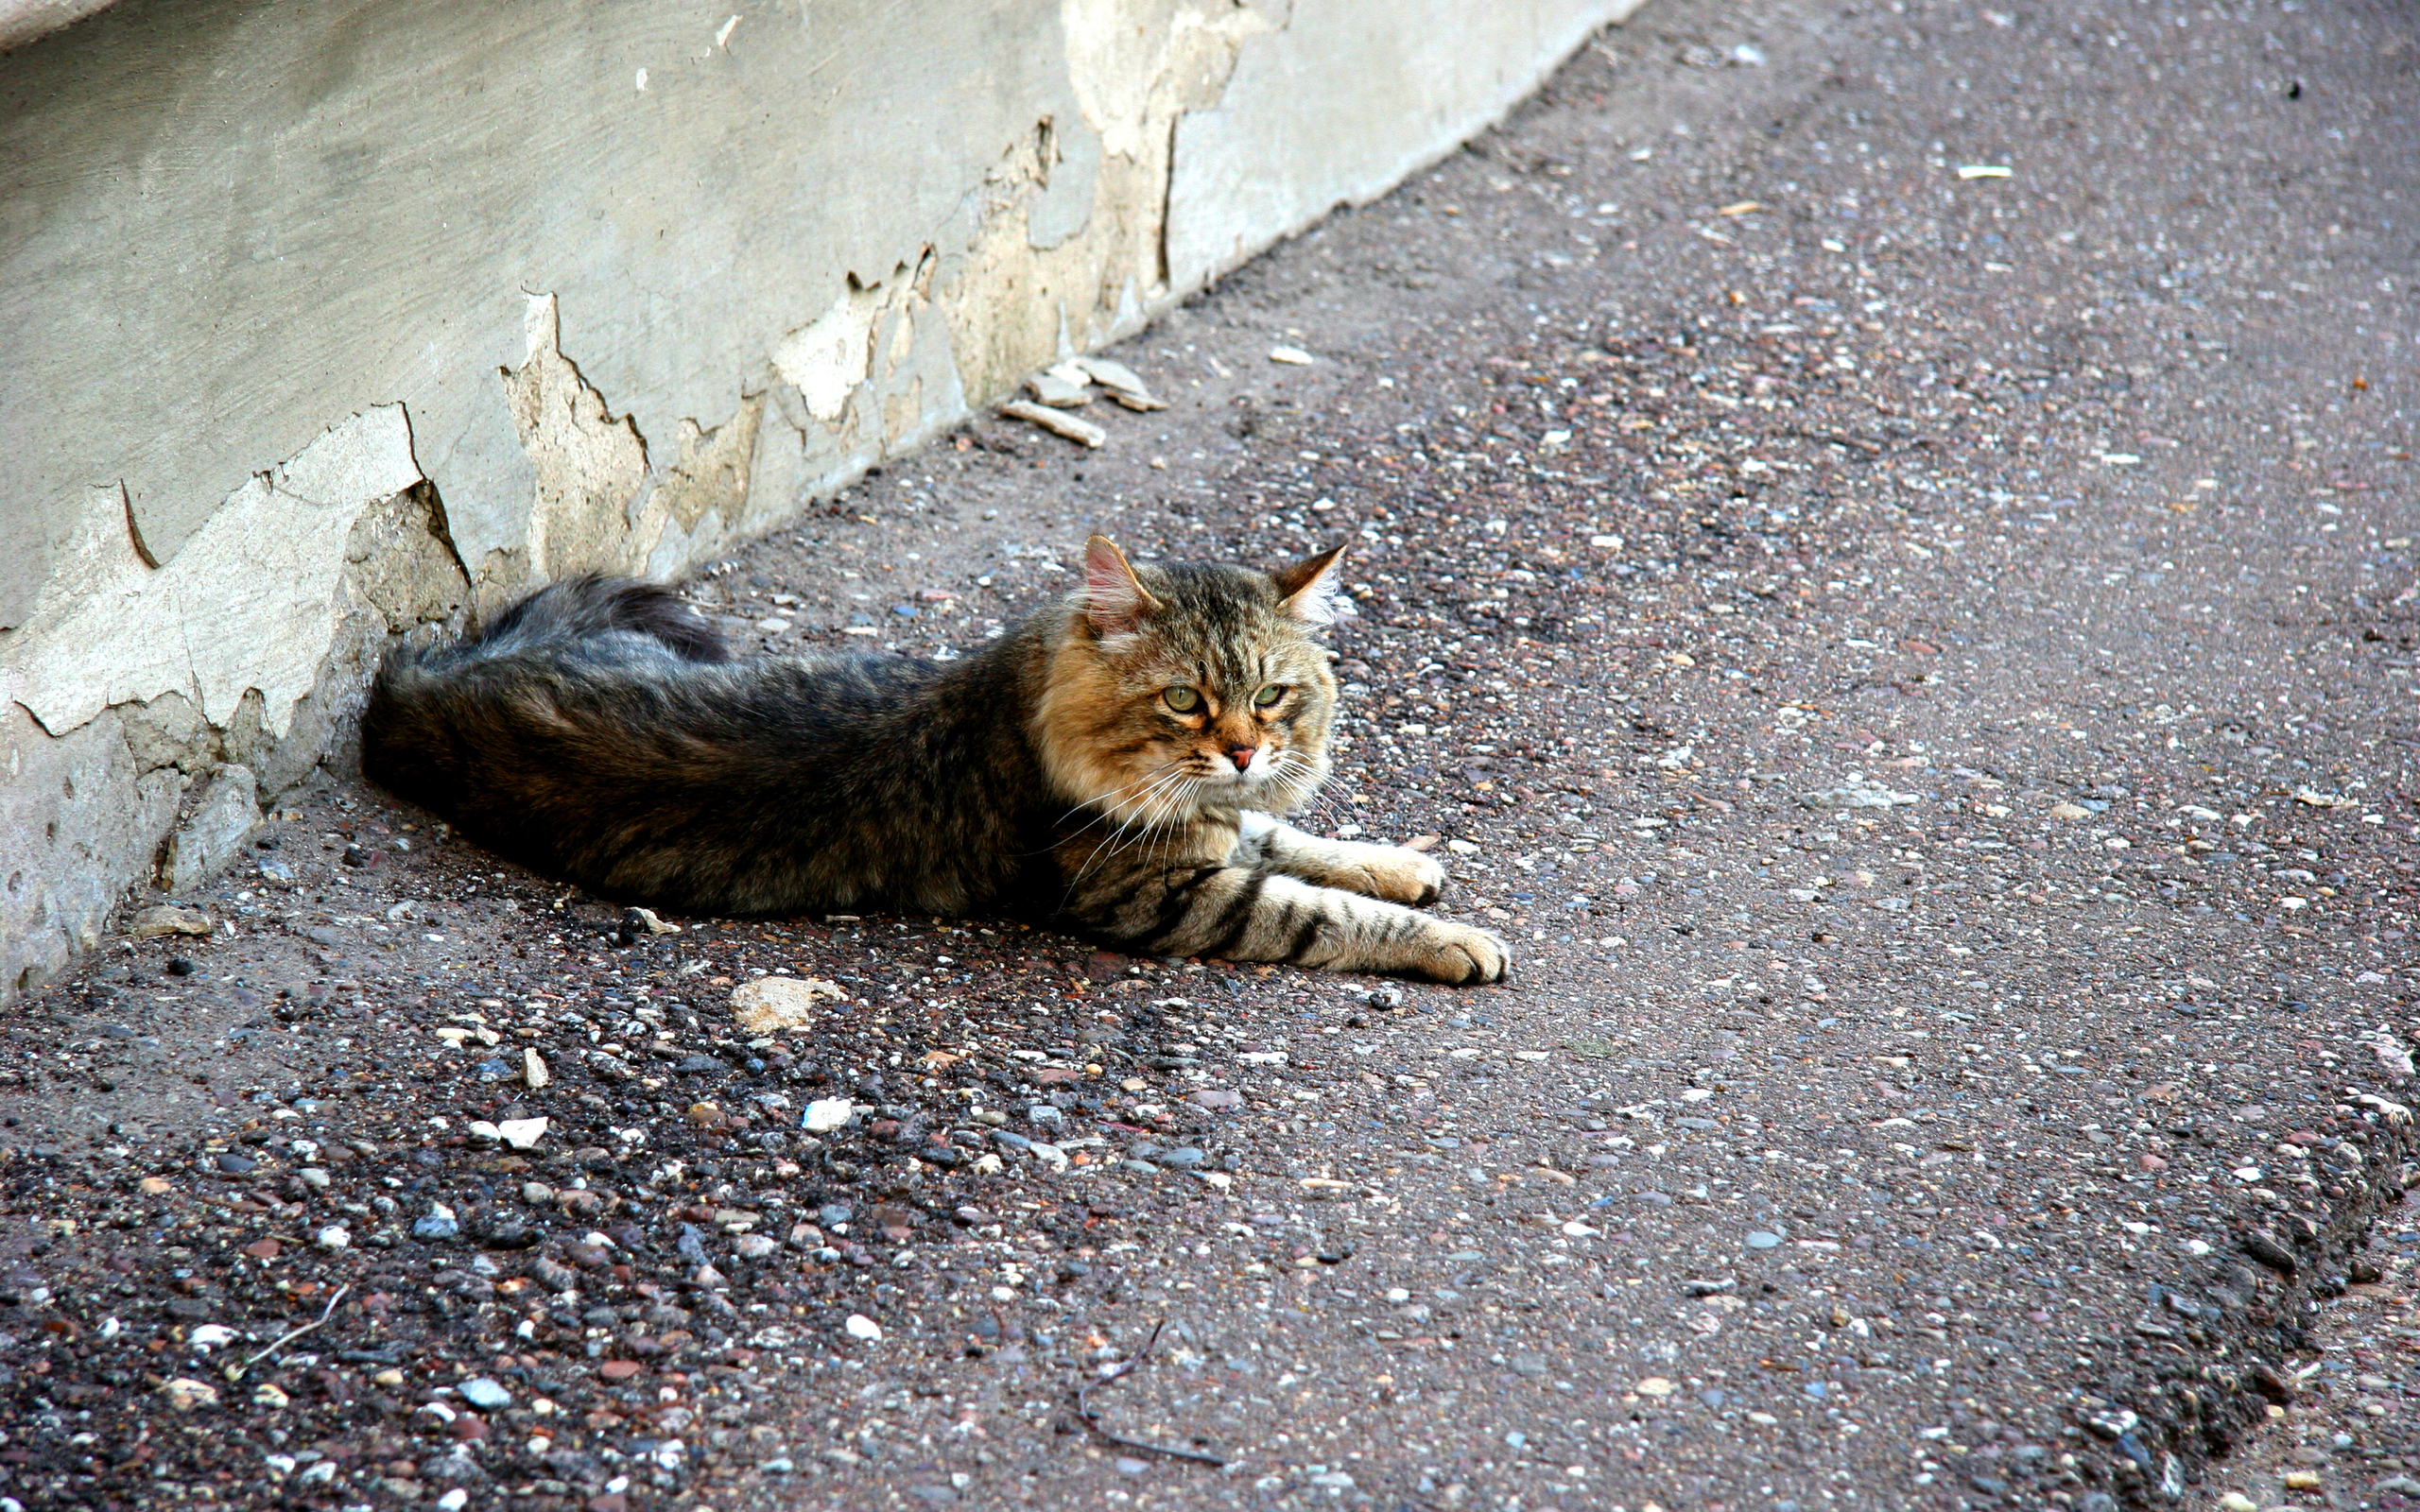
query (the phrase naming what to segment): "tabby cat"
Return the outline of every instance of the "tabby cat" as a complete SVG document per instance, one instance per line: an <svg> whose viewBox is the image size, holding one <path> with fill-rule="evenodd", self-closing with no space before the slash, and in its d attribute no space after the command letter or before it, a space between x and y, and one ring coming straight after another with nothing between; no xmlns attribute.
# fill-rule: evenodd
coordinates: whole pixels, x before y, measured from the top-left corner
<svg viewBox="0 0 2420 1512"><path fill-rule="evenodd" d="M1035 611L969 658L943 663L884 654L732 659L715 629L666 588L591 576L542 589L465 644L397 653L379 674L363 722L367 774L501 854L608 898L701 915L774 915L884 909L948 916L997 914L1062 927L1134 954L1219 956L1483 984L1504 976L1508 947L1492 934L1414 910L1437 898L1444 874L1433 859L1407 849L1322 839L1281 822L1324 782L1337 688L1314 632L1338 615L1334 549L1269 573L1201 563L1133 564L1095 535L1080 590Z"/></svg>

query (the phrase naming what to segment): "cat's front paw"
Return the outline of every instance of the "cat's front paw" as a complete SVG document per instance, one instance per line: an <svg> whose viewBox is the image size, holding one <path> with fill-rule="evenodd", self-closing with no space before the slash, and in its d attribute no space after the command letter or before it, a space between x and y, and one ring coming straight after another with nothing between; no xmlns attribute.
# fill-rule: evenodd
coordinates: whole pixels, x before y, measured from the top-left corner
<svg viewBox="0 0 2420 1512"><path fill-rule="evenodd" d="M1433 920L1418 943L1416 956L1408 969L1429 979L1449 985L1484 985L1501 981L1510 968L1510 947L1503 939L1486 931L1443 920Z"/></svg>
<svg viewBox="0 0 2420 1512"><path fill-rule="evenodd" d="M1367 896L1413 906L1425 906L1438 900L1446 877L1443 866L1425 853L1399 847L1369 847L1370 853L1361 858L1352 889Z"/></svg>

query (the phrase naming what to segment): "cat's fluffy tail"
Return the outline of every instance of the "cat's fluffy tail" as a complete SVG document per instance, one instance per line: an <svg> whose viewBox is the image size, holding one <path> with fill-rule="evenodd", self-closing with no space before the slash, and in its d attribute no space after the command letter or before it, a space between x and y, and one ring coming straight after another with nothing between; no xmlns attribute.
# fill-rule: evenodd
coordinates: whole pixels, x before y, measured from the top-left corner
<svg viewBox="0 0 2420 1512"><path fill-rule="evenodd" d="M453 644L399 650L389 658L372 685L361 726L364 774L402 796L445 813L454 806L500 727L516 723L517 693L559 680L582 666L722 663L732 659L717 627L666 587L591 574L549 586L512 606L475 637Z"/></svg>
<svg viewBox="0 0 2420 1512"><path fill-rule="evenodd" d="M720 662L732 659L717 628L667 587L624 578L587 575L544 588L505 611L478 636L456 648L454 655L468 660L515 654L544 646L562 645L620 631L650 637L687 662Z"/></svg>

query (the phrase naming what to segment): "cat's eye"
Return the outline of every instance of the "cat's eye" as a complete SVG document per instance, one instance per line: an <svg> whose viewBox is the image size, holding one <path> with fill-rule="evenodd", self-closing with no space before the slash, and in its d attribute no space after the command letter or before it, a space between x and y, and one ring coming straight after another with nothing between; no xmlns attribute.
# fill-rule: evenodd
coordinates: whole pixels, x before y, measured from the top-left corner
<svg viewBox="0 0 2420 1512"><path fill-rule="evenodd" d="M1284 696L1287 690L1284 685L1271 684L1263 686L1255 694L1253 700L1255 707L1267 709L1276 704Z"/></svg>
<svg viewBox="0 0 2420 1512"><path fill-rule="evenodd" d="M1184 686L1173 686L1165 691L1163 696L1165 701L1171 710L1181 713L1188 713L1196 711L1201 707L1201 699L1197 690Z"/></svg>

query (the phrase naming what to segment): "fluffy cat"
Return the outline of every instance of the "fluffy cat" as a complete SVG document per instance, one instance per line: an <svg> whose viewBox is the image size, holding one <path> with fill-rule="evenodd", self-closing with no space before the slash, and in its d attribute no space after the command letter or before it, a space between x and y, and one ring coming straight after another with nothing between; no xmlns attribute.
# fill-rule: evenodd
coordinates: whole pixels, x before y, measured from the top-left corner
<svg viewBox="0 0 2420 1512"><path fill-rule="evenodd" d="M1508 947L1492 934L1414 910L1437 898L1444 874L1433 859L1407 849L1322 839L1282 823L1325 779L1336 686L1314 631L1335 618L1334 549L1269 573L1201 563L1131 564L1106 538L1093 537L1080 590L1032 613L967 659L943 663L884 654L732 659L714 629L666 588L593 576L540 590L467 643L394 655L374 683L363 725L365 772L495 851L603 897L699 914L774 915L885 909L949 916L997 914L1062 927L1134 954L1217 956L1484 984L1504 976Z"/></svg>

